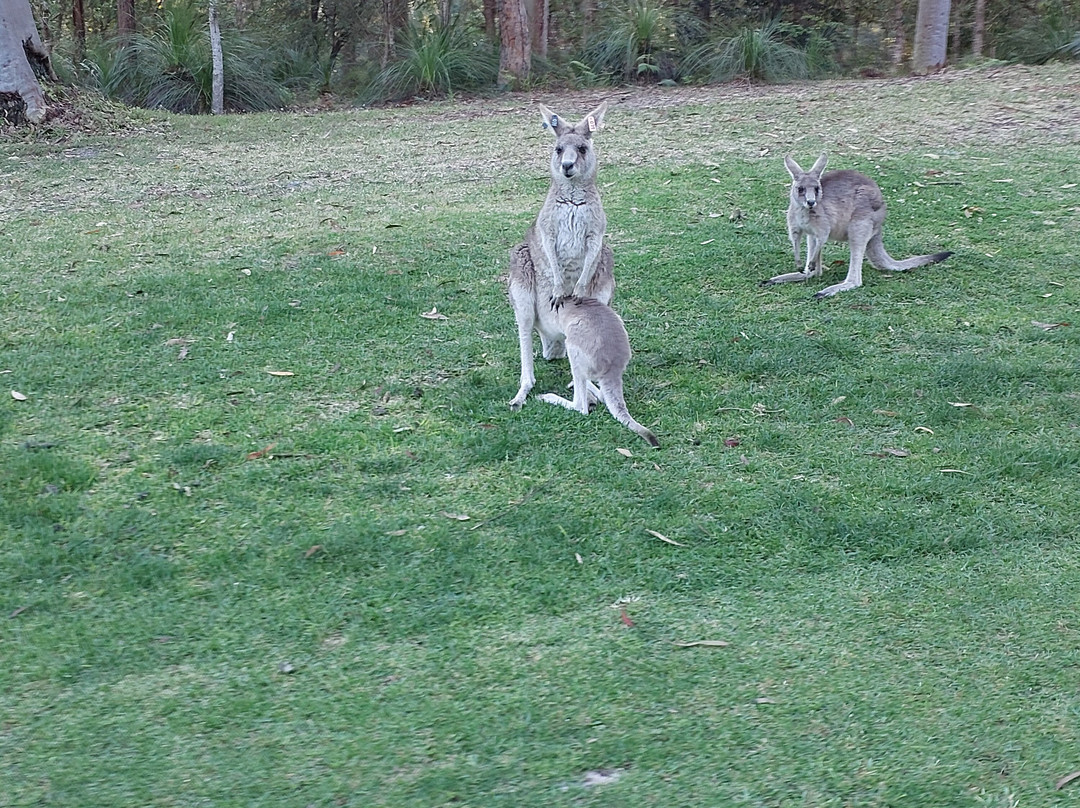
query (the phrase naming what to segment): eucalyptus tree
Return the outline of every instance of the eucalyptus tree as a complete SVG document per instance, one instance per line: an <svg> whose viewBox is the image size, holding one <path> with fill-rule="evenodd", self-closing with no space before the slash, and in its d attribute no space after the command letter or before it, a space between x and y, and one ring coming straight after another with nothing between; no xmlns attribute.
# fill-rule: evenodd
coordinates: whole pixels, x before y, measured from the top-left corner
<svg viewBox="0 0 1080 808"><path fill-rule="evenodd" d="M55 79L48 52L40 38L30 5L28 0L0 0L0 115L12 123L40 123L45 119L46 105L43 91L38 78L39 74Z"/></svg>

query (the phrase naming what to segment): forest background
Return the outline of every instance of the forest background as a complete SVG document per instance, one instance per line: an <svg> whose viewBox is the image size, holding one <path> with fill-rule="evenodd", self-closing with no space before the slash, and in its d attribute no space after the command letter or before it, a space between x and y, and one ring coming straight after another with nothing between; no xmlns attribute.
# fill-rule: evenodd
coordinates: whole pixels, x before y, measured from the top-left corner
<svg viewBox="0 0 1080 808"><path fill-rule="evenodd" d="M948 20L947 62L955 65L984 59L1034 63L1080 54L1080 1L1070 0L782 0L718 2L711 0L267 0L114 0L33 0L31 6L61 83L86 85L126 104L184 112L210 112L213 73L208 20L211 5L220 20L225 79L224 110L251 111L312 104L355 103L554 86L582 88L624 83L697 84L743 79L777 82L820 77L890 75L910 71L918 15L933 6Z"/></svg>

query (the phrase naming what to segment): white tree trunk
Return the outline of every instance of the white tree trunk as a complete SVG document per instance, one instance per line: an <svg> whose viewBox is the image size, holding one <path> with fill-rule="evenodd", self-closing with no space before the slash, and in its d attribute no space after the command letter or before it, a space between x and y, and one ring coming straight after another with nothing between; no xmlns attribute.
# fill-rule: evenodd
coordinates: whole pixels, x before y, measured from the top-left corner
<svg viewBox="0 0 1080 808"><path fill-rule="evenodd" d="M44 96L30 60L34 60L47 75L53 75L48 53L40 39L28 0L0 0L0 114L17 123L21 117L31 123L40 123L45 119L46 106Z"/></svg>
<svg viewBox="0 0 1080 808"><path fill-rule="evenodd" d="M211 113L215 115L223 114L224 110L223 103L224 88L223 59L220 28L217 7L217 0L209 0L209 22L212 62L212 80Z"/></svg>
<svg viewBox="0 0 1080 808"><path fill-rule="evenodd" d="M948 39L950 8L950 0L919 0L913 49L912 71L917 74L925 74L937 71L945 66Z"/></svg>

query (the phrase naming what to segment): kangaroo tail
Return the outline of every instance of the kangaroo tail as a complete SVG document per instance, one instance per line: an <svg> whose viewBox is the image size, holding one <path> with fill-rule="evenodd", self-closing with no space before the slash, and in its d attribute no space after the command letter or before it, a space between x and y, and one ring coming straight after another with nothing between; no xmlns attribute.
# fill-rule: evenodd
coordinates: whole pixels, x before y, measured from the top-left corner
<svg viewBox="0 0 1080 808"><path fill-rule="evenodd" d="M600 381L600 390L605 404L614 418L640 436L654 448L659 448L659 442L654 433L636 421L628 412L623 393L621 379L614 383Z"/></svg>
<svg viewBox="0 0 1080 808"><path fill-rule="evenodd" d="M896 271L904 271L925 265L938 263L950 257L952 253L947 251L939 252L932 254L916 256L903 260L897 260L891 257L885 249L881 235L877 233L867 245L866 256L870 263L879 270Z"/></svg>

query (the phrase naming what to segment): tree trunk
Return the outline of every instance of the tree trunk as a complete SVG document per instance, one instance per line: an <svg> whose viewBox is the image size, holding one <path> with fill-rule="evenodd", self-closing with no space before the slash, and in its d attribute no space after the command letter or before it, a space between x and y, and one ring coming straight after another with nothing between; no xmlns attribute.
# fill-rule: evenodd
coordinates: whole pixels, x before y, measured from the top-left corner
<svg viewBox="0 0 1080 808"><path fill-rule="evenodd" d="M218 17L217 0L209 0L209 26L212 62L212 78L211 113L215 115L223 114L224 110L223 98L224 91L223 59L220 27Z"/></svg>
<svg viewBox="0 0 1080 808"><path fill-rule="evenodd" d="M580 13L582 24L581 46L583 50L588 43L591 37L595 13L595 5L594 0L580 0Z"/></svg>
<svg viewBox="0 0 1080 808"><path fill-rule="evenodd" d="M483 0L482 7L485 26L485 33L489 42L495 42L497 35L496 21L497 17L497 0Z"/></svg>
<svg viewBox="0 0 1080 808"><path fill-rule="evenodd" d="M46 111L44 95L38 80L39 75L55 78L47 51L41 42L28 0L0 0L0 115L14 125L22 122L39 123L44 120Z"/></svg>
<svg viewBox="0 0 1080 808"><path fill-rule="evenodd" d="M397 32L401 31L408 24L409 14L409 6L407 0L383 0L383 46L380 69L385 69L393 56L396 45Z"/></svg>
<svg viewBox="0 0 1080 808"><path fill-rule="evenodd" d="M136 30L136 24L134 0L118 0L117 5L117 32L121 40L129 40Z"/></svg>
<svg viewBox="0 0 1080 808"><path fill-rule="evenodd" d="M893 18L894 40L892 51L892 60L894 68L898 68L903 63L906 47L906 31L904 21L904 0L894 0L893 13Z"/></svg>
<svg viewBox="0 0 1080 808"><path fill-rule="evenodd" d="M85 59L86 51L86 28L85 21L84 4L83 0L72 0L72 22L73 34L75 42L75 57L77 62L81 63Z"/></svg>
<svg viewBox="0 0 1080 808"><path fill-rule="evenodd" d="M550 15L550 0L529 0L527 7L528 15L528 26L531 33L531 51L533 55L546 59L548 51L548 35Z"/></svg>
<svg viewBox="0 0 1080 808"><path fill-rule="evenodd" d="M959 4L953 8L954 13L952 16L951 46L950 47L953 61L959 60L962 46L963 22L963 6Z"/></svg>
<svg viewBox="0 0 1080 808"><path fill-rule="evenodd" d="M981 57L984 45L986 14L986 0L975 0L973 18L972 47L972 52L975 57Z"/></svg>
<svg viewBox="0 0 1080 808"><path fill-rule="evenodd" d="M917 74L927 74L942 69L946 63L946 52L948 40L950 0L919 0L912 63L912 71Z"/></svg>
<svg viewBox="0 0 1080 808"><path fill-rule="evenodd" d="M503 0L500 24L500 37L501 41L498 83L500 89L517 89L528 79L530 70L530 38L525 4L525 0Z"/></svg>

